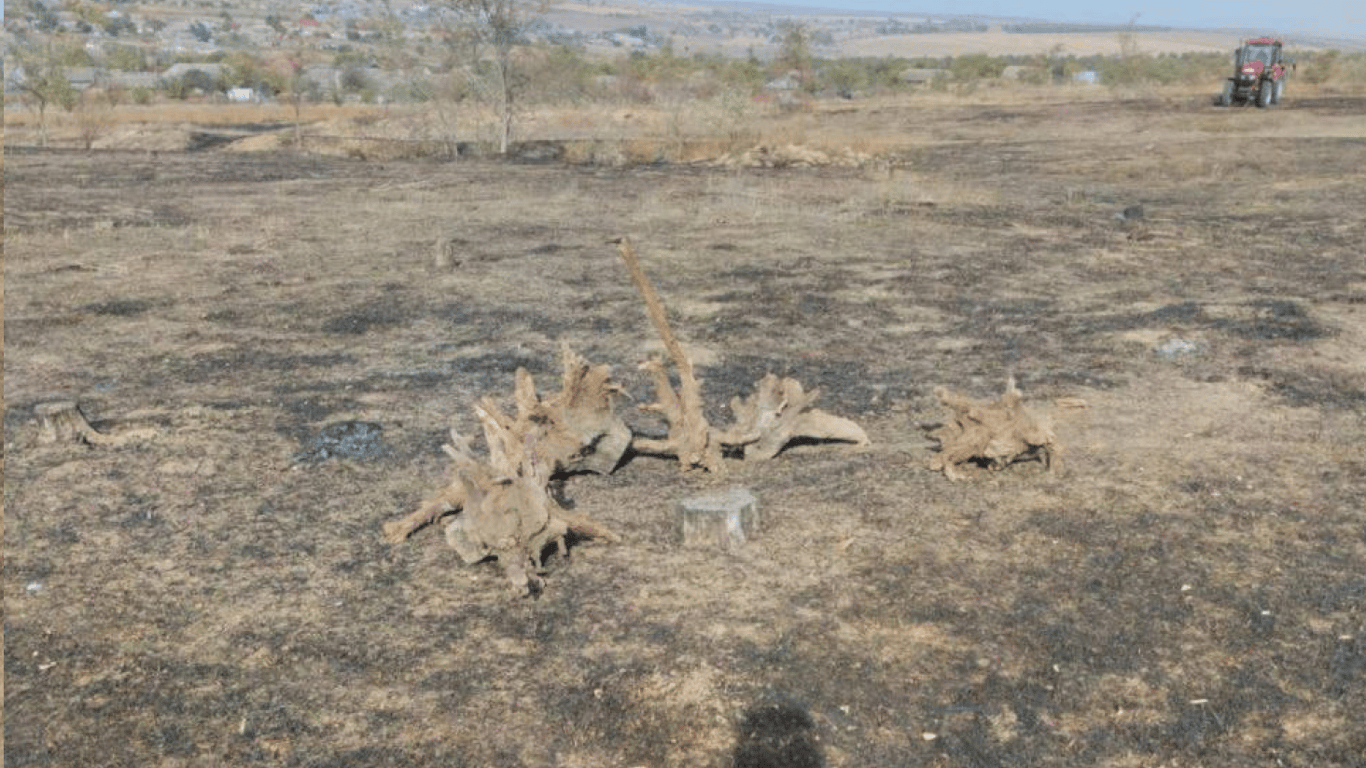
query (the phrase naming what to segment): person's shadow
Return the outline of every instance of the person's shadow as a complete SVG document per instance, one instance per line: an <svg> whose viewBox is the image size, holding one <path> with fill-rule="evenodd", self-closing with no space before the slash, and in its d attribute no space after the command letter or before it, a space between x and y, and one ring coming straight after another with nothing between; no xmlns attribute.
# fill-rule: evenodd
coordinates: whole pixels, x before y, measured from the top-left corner
<svg viewBox="0 0 1366 768"><path fill-rule="evenodd" d="M733 768L821 768L825 765L815 732L815 723L804 708L791 701L762 703L749 709L744 715L739 725L738 739L733 756Z"/></svg>

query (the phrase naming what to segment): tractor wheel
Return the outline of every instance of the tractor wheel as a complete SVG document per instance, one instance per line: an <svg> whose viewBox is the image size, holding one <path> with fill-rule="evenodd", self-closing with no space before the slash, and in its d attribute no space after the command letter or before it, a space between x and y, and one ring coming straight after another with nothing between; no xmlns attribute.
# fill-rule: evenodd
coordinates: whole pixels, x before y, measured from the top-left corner
<svg viewBox="0 0 1366 768"><path fill-rule="evenodd" d="M1278 105L1282 102L1285 80L1275 81L1271 99L1271 104Z"/></svg>
<svg viewBox="0 0 1366 768"><path fill-rule="evenodd" d="M1230 81L1226 81L1222 91L1218 97L1216 103L1218 106L1225 107L1231 106L1233 99L1234 82Z"/></svg>
<svg viewBox="0 0 1366 768"><path fill-rule="evenodd" d="M1275 84L1271 81L1267 80L1259 84L1256 100L1256 106L1260 108L1265 108L1271 105Z"/></svg>

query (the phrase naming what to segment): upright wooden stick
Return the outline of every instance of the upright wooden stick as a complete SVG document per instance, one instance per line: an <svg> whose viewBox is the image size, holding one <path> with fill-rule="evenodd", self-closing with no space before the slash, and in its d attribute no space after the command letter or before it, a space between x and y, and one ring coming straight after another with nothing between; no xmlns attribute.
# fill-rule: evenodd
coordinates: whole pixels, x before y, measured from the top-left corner
<svg viewBox="0 0 1366 768"><path fill-rule="evenodd" d="M720 443L712 439L711 428L703 413L700 385L694 374L693 366L670 327L663 305L643 270L628 238L617 240L621 257L625 263L633 283L642 296L649 316L679 374L680 384L677 397L669 390L667 377L660 366L645 365L655 376L660 401L653 408L664 412L670 426L668 438L663 441L637 440L637 447L650 452L670 453L676 456L685 469L700 468L715 472L723 471Z"/></svg>

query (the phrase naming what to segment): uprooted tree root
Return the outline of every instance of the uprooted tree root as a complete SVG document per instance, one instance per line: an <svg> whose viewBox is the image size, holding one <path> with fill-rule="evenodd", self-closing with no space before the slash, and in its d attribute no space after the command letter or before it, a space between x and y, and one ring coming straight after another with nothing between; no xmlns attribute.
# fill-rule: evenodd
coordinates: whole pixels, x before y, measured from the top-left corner
<svg viewBox="0 0 1366 768"><path fill-rule="evenodd" d="M622 259L646 305L647 312L678 374L679 386L674 390L664 360L653 359L640 366L653 377L657 402L640 407L661 414L668 425L668 436L661 440L636 440L636 448L644 452L675 456L684 470L701 469L711 472L724 472L723 455L734 454L748 460L761 461L773 458L794 440L829 441L869 445L866 433L854 422L813 408L820 390L805 391L799 381L767 374L749 397L732 399L731 406L736 422L724 430L711 426L703 413L701 388L691 362L670 327L661 301L649 282L628 239L617 240Z"/></svg>
<svg viewBox="0 0 1366 768"><path fill-rule="evenodd" d="M615 411L615 399L623 394L620 386L612 379L609 365L593 365L566 345L562 346L562 390L544 398L537 394L532 376L522 368L516 372L515 417L505 414L492 397L485 396L474 410L483 426L490 453L488 463L495 476L509 478L521 472L525 452L535 452L535 460L546 468L547 481L578 471L612 472L632 441L630 429ZM458 475L435 494L422 501L416 510L383 526L385 538L393 544L405 540L417 530L466 505L467 484Z"/></svg>
<svg viewBox="0 0 1366 768"><path fill-rule="evenodd" d="M560 510L547 492L549 473L546 457L536 450L536 438L530 434L520 435L495 423L491 417L481 411L485 429L495 433L490 443L490 461L481 461L474 456L467 440L452 431L452 442L443 447L454 461L452 485L457 486L462 502L461 514L446 526L446 539L467 565L495 556L517 593L539 592L543 552L553 543L561 555L568 555L565 539L569 532L615 542L621 539L608 528L584 515L569 515ZM501 471L499 464L516 456L519 461L513 472Z"/></svg>
<svg viewBox="0 0 1366 768"><path fill-rule="evenodd" d="M954 481L966 478L962 468L969 463L980 464L997 471L1017 462L1039 459L1051 472L1059 462L1064 449L1050 428L1043 425L1024 408L1022 395L1010 377L1005 391L998 401L980 401L940 386L935 392L941 403L949 412L949 420L929 435L940 442L940 452L931 459L930 468L935 471L943 471L946 477Z"/></svg>
<svg viewBox="0 0 1366 768"><path fill-rule="evenodd" d="M453 461L451 480L407 515L383 524L384 538L395 544L449 513L459 513L446 527L446 540L467 564L495 557L519 593L539 591L543 552L553 544L565 555L567 534L619 542L617 534L585 515L568 514L551 497L552 481L580 471L610 473L630 447L641 453L676 456L683 468L722 473L724 454L761 462L774 457L794 440L837 441L867 446L869 439L857 424L813 408L819 390L806 391L798 381L767 374L748 397L731 400L736 422L725 430L712 427L704 416L700 383L667 320L664 309L627 240L618 240L622 256L679 376L680 386L674 390L664 361L655 358L640 366L653 376L657 401L640 407L662 414L670 429L664 439L636 438L615 410L615 400L625 392L612 378L609 365L592 365L564 344L562 351L562 389L544 398L537 394L532 376L523 368L516 370L515 416L504 413L494 398L486 396L473 408L483 428L489 454L484 460L474 456L468 440L453 430L445 451Z"/></svg>

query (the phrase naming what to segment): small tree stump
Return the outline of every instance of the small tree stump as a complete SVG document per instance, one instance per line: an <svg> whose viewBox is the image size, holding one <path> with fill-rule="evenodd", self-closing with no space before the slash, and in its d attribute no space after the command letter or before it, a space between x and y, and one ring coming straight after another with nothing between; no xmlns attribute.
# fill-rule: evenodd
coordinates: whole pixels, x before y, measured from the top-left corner
<svg viewBox="0 0 1366 768"><path fill-rule="evenodd" d="M464 243L449 236L442 236L437 239L434 249L432 266L436 271L448 271L461 265L462 260L459 253L460 246Z"/></svg>
<svg viewBox="0 0 1366 768"><path fill-rule="evenodd" d="M683 546L720 548L725 551L736 551L756 534L759 524L759 514L756 500L752 493L742 488L736 488L722 493L687 498L678 503L676 514L678 539Z"/></svg>
<svg viewBox="0 0 1366 768"><path fill-rule="evenodd" d="M90 424L75 401L62 400L38 404L34 408L34 413L39 422L38 443L43 444L54 444L60 442L74 442L99 447L114 447L151 438L157 434L156 429L146 428L134 429L115 434L109 434L98 431Z"/></svg>

